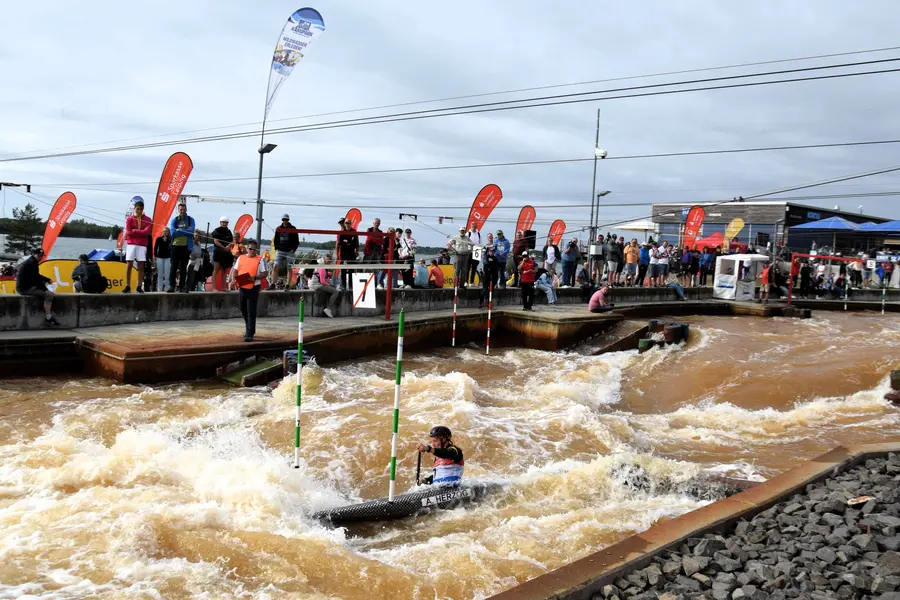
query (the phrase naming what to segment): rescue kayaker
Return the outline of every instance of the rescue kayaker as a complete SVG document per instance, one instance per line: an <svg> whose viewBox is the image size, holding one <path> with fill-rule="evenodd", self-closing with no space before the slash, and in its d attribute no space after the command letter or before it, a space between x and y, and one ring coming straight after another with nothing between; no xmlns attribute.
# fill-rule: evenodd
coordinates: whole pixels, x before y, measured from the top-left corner
<svg viewBox="0 0 900 600"><path fill-rule="evenodd" d="M417 446L418 451L432 453L435 457L433 474L422 480L423 484L429 485L433 484L442 487L457 487L461 484L464 468L464 462L463 451L452 442L452 434L449 428L442 426L436 426L430 430L431 445L421 444Z"/></svg>

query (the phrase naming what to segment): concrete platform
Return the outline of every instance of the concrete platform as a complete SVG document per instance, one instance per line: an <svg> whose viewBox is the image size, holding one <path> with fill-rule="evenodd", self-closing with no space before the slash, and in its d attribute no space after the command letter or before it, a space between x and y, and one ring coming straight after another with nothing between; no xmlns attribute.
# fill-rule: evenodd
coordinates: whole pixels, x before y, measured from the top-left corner
<svg viewBox="0 0 900 600"><path fill-rule="evenodd" d="M900 451L900 442L837 448L743 492L659 524L609 547L491 597L492 600L590 600L603 586L613 582L617 578L647 565L656 556L692 537L721 532L732 526L741 519L748 519L800 491L808 484L819 481L868 459Z"/></svg>

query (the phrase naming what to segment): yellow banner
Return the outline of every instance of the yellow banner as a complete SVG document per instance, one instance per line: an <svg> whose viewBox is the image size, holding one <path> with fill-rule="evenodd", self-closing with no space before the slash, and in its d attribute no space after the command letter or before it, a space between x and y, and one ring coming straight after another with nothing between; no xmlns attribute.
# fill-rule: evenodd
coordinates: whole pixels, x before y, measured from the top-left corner
<svg viewBox="0 0 900 600"><path fill-rule="evenodd" d="M59 294L76 293L71 278L72 272L80 262L76 260L48 260L40 264L40 273L57 285L55 293ZM107 293L112 292L121 292L125 286L125 275L126 267L125 263L113 261L97 261L101 271L108 281ZM16 294L15 280L0 280L0 293L7 294ZM136 268L132 276L133 284L137 285L137 273Z"/></svg>
<svg viewBox="0 0 900 600"><path fill-rule="evenodd" d="M729 224L726 229L724 237L725 247L727 248L730 241L736 237L744 227L746 222L741 218L734 218Z"/></svg>

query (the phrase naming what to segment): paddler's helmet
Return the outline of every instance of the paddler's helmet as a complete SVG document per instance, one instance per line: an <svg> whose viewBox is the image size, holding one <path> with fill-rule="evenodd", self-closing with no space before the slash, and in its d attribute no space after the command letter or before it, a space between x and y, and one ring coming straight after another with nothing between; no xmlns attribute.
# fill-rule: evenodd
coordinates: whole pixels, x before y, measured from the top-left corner
<svg viewBox="0 0 900 600"><path fill-rule="evenodd" d="M444 437L451 438L452 434L450 429L444 426L436 426L431 429L429 436L432 437Z"/></svg>

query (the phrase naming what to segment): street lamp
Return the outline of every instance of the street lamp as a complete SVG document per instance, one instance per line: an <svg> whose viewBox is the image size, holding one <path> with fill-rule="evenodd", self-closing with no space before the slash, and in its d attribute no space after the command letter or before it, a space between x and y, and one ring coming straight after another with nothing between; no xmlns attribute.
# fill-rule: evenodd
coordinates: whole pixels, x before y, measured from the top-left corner
<svg viewBox="0 0 900 600"><path fill-rule="evenodd" d="M270 153L278 146L269 142L258 149L260 157L259 164L257 202L257 213L256 217L257 221L256 236L257 243L260 243L262 230L263 216L263 203L261 197L264 155Z"/></svg>

